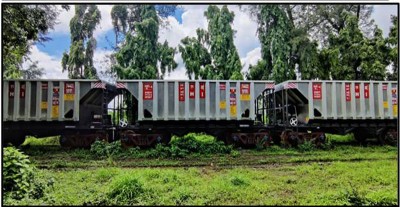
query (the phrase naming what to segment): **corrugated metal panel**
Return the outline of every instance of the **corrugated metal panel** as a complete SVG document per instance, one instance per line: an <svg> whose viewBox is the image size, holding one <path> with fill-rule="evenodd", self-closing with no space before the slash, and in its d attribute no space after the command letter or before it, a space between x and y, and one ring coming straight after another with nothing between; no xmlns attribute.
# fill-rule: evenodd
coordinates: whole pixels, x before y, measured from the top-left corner
<svg viewBox="0 0 400 207"><path fill-rule="evenodd" d="M257 82L243 81L210 81L206 80L192 81L172 81L168 80L164 81L152 81L139 81L139 87L128 90L137 90L139 121L144 120L198 120L245 119L254 119L254 99L263 91L267 84L274 83L271 81L261 81ZM153 92L154 98L151 100L143 100L143 82L153 83ZM246 99L241 100L241 84L248 84L249 88L249 93ZM235 105L230 105L230 89L234 89ZM153 114L152 118L145 118L143 115L145 109ZM248 117L242 117L242 114L248 114ZM236 113L231 115L231 110ZM164 109L162 114L160 109ZM151 104L146 103L151 101Z"/></svg>
<svg viewBox="0 0 400 207"><path fill-rule="evenodd" d="M286 81L275 86L275 92L280 92L282 90L297 90L308 100L307 111L307 117L298 121L307 123L307 119L364 119L392 119L397 118L397 98L398 94L397 89L397 83L394 81ZM297 83L297 89L289 88L285 89L285 86L289 86L289 83ZM317 86L314 90L313 84L317 84L321 82L321 90ZM321 116L315 116L314 109L320 112ZM315 95L321 93L321 96Z"/></svg>
<svg viewBox="0 0 400 207"><path fill-rule="evenodd" d="M193 120L250 119L254 119L255 115L254 108L255 105L254 100L267 86L274 83L271 81L235 81L223 80L219 81L215 80L211 81L205 80L194 81L150 80L142 80L138 81L134 80L118 81L121 83L138 99L138 120ZM12 120L59 121L70 120L79 121L80 101L89 91L99 89L93 89L92 85L100 80L17 80L7 81L3 81L3 120ZM143 100L144 92L143 83L151 83L153 87L152 89L152 98L149 100ZM248 96L242 100L241 84L249 84L250 87ZM235 105L230 106L230 88L235 89L234 94ZM9 90L10 82L13 82L14 92L12 99L9 96ZM66 84L72 84L74 88L72 95L70 92L66 93ZM20 97L21 89L21 83L25 83L25 96ZM151 113L151 118L145 118L145 114L144 109ZM248 114L248 117L242 117L242 114ZM183 84L184 87L179 88L179 84ZM231 107L235 113L231 114ZM58 89L55 94L53 89ZM194 91L194 96L189 95ZM250 113L245 113L248 109ZM180 90L185 94L179 93ZM69 113L68 117L64 116Z"/></svg>

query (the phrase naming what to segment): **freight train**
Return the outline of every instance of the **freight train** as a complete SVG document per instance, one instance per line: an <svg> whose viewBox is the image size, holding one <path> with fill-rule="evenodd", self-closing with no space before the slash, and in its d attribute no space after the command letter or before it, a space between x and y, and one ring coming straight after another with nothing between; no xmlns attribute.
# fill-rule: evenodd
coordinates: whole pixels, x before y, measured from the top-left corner
<svg viewBox="0 0 400 207"><path fill-rule="evenodd" d="M44 137L51 136L60 136L60 145L66 147L88 147L97 139L110 141L121 140L124 146L137 146L144 147L153 146L157 143L168 143L172 135L180 136L190 132L206 132L229 144L239 144L245 146L253 146L257 144L269 145L273 143L279 143L292 146L308 140L318 145L325 142L325 132L338 134L353 133L360 142L368 136L377 137L384 143L397 143L397 82L390 81L288 81L275 85L274 81L190 80L123 80L113 83L97 80L3 80L2 120L2 145L10 143L17 146L23 143L26 136Z"/></svg>

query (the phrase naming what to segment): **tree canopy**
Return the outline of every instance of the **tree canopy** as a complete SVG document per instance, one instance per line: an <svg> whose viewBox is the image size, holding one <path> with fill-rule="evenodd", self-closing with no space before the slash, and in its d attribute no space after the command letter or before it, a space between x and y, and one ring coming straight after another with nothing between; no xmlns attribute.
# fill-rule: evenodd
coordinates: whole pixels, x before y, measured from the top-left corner
<svg viewBox="0 0 400 207"><path fill-rule="evenodd" d="M53 28L56 23L56 19L60 12L55 5L34 5L12 4L3 4L2 25L3 23L2 40L3 47L2 50L3 60L2 64L3 78L9 79L10 78L18 78L22 77L22 64L27 54L28 56L31 45L37 42L44 42L51 39L45 36L49 30ZM63 6L64 9L69 9L69 6Z"/></svg>
<svg viewBox="0 0 400 207"><path fill-rule="evenodd" d="M220 10L217 6L211 5L207 9L204 14L208 22L208 31L201 29L196 30L197 38L186 37L181 40L181 45L179 45L179 49L186 67L186 73L191 80L193 74L195 79L201 78L204 79L222 79L227 80L229 79L242 80L243 76L241 72L242 67L238 53L233 40L235 31L232 29L232 25L234 18L234 13L229 10L225 4Z"/></svg>
<svg viewBox="0 0 400 207"><path fill-rule="evenodd" d="M177 64L174 60L176 49L168 46L168 41L166 41L162 44L158 43L158 36L160 24L160 18L175 11L175 7L168 7L168 9L161 6L157 10L155 5L117 5L113 7L111 14L114 27L114 31L118 41L118 35L126 37L120 45L117 40L117 51L115 54L116 64L112 66L112 70L116 72L119 77L123 79L154 79L163 78L166 72L170 72L176 68ZM160 66L160 71L158 68L158 63Z"/></svg>
<svg viewBox="0 0 400 207"><path fill-rule="evenodd" d="M100 12L96 5L75 5L75 13L74 17L70 20L71 43L69 54L65 52L62 59L62 68L63 72L68 70L68 77L74 79L81 78L85 78L90 79L97 78L97 74L93 64L93 57L97 42L93 35L94 30L99 23L101 18Z"/></svg>

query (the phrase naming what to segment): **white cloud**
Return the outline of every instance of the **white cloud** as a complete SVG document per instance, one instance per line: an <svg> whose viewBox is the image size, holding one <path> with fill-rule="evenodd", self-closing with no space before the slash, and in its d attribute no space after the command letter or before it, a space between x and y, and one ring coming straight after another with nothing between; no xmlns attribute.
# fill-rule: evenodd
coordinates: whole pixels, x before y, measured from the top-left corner
<svg viewBox="0 0 400 207"><path fill-rule="evenodd" d="M180 54L176 54L174 58L174 59L178 64L177 68L169 74L166 74L164 77L165 80L189 80L189 79L186 74L186 71L185 66L183 62L183 60Z"/></svg>
<svg viewBox="0 0 400 207"><path fill-rule="evenodd" d="M62 59L51 56L46 53L42 52L34 45L31 48L31 53L29 56L33 62L38 61L38 67L40 68L44 68L44 73L42 77L40 78L49 79L64 79L68 78L68 76L67 72L62 73L61 60ZM31 62L26 62L23 64L23 68L27 68L30 63Z"/></svg>
<svg viewBox="0 0 400 207"><path fill-rule="evenodd" d="M61 62L61 58L57 58L39 50L34 44L31 48L31 53L29 57L33 62L38 61L38 67L44 69L44 75L40 78L47 79L68 79L68 72L62 72ZM96 50L94 54L94 65L97 71L104 71L105 69L109 69L109 65L107 61L106 55L112 54L112 51L102 50ZM27 68L30 64L30 62L23 63L23 68Z"/></svg>
<svg viewBox="0 0 400 207"><path fill-rule="evenodd" d="M69 34L70 33L70 29L69 24L71 19L74 15L75 10L73 5L69 5L70 7L69 11L63 10L59 4L57 7L57 9L62 12L60 12L57 20L58 24L56 25L55 26L53 31L50 32L55 33L60 33L65 34L65 33Z"/></svg>
<svg viewBox="0 0 400 207"><path fill-rule="evenodd" d="M73 5L69 5L70 7L69 11L67 11L61 8L61 6L57 6L57 9L61 11L59 15L57 20L58 24L57 25L56 24L52 33L55 33L70 34L70 29L69 24L75 13L75 6ZM113 5L97 5L101 13L101 19L94 32L94 38L98 38L103 34L113 28L111 20L111 10Z"/></svg>
<svg viewBox="0 0 400 207"><path fill-rule="evenodd" d="M255 65L259 59L260 61L261 59L261 47L258 47L248 52L244 58L241 58L242 65L244 65L242 69L242 73L247 72L250 64L253 65Z"/></svg>
<svg viewBox="0 0 400 207"><path fill-rule="evenodd" d="M237 32L234 38L234 42L236 47L238 50L240 56L243 57L247 53L257 47L260 46L260 43L257 36L256 35L257 28L257 24L254 20L253 22L251 18L247 13L240 10L238 6L234 5L229 5L228 8L229 10L234 12L235 16L232 27Z"/></svg>
<svg viewBox="0 0 400 207"><path fill-rule="evenodd" d="M111 12L113 5L97 5L101 13L101 17L102 17L99 24L94 32L94 36L95 38L99 38L101 35L105 33L111 29L113 29L113 27L111 19Z"/></svg>
<svg viewBox="0 0 400 207"><path fill-rule="evenodd" d="M371 18L373 18L380 29L382 29L383 33L383 36L386 37L388 36L390 29L390 28L392 24L390 20L390 16L393 15L397 16L397 9L398 5L376 5L375 4L373 13L371 14Z"/></svg>

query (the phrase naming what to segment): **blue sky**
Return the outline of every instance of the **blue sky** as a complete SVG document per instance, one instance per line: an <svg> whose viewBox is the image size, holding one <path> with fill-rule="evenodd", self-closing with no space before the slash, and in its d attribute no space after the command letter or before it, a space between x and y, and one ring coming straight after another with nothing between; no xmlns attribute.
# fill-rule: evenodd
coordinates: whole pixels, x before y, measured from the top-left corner
<svg viewBox="0 0 400 207"><path fill-rule="evenodd" d="M56 33L52 32L48 35L52 40L47 42L43 44L38 44L37 46L39 50L46 53L51 54L56 57L62 57L63 53L68 51L70 46L71 41L70 40L70 35L67 33ZM100 49L111 50L115 45L115 35L112 29L110 29L101 37L97 39L97 47ZM175 12L174 16L173 16L181 25L182 21L183 8L182 10L182 8L178 8Z"/></svg>
<svg viewBox="0 0 400 207"><path fill-rule="evenodd" d="M33 47L30 55L31 59L39 61L39 66L45 69L45 74L42 78L67 78L67 74L61 72L61 60L63 52L68 51L70 46L69 22L74 14L73 5L69 11L62 11L58 18L59 24L55 26L54 30L50 31L48 35L52 40L44 43L43 45L38 44ZM198 28L206 29L207 23L203 14L208 5L184 5L177 10L173 16L168 18L170 24L166 27L160 28L159 37L159 42L163 42L167 39L171 47L177 47L181 39L187 36L195 36L195 30ZM242 71L246 71L250 64L255 64L261 57L261 53L260 44L256 32L257 25L249 16L248 14L242 11L235 5L229 5L228 8L235 13L235 18L232 26L236 33L234 38L234 42L244 67ZM99 25L95 31L94 36L97 41L97 47L94 60L95 67L100 70L110 67L104 61L106 55L110 54L115 43L115 36L111 25L110 12L113 5L98 5L102 18ZM376 23L383 31L386 37L388 33L390 24L390 15L397 15L397 5L380 5L375 7L372 16ZM175 60L178 64L178 68L164 78L168 79L188 79L186 78L184 65L179 53L175 55Z"/></svg>

